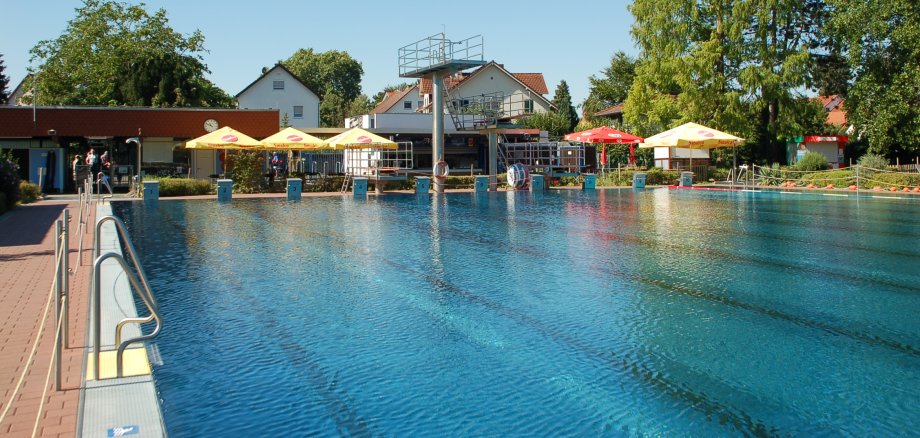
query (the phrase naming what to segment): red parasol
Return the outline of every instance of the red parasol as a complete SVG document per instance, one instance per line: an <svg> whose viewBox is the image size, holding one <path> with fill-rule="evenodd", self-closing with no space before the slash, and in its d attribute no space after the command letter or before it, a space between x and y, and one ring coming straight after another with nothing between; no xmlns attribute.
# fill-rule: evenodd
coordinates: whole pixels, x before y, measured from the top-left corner
<svg viewBox="0 0 920 438"><path fill-rule="evenodd" d="M645 139L605 126L569 134L563 136L566 141L575 141L589 143L614 144L630 144L630 155L629 159L630 163L635 162L634 144L642 143ZM602 162L606 162L606 157L605 150L602 150Z"/></svg>

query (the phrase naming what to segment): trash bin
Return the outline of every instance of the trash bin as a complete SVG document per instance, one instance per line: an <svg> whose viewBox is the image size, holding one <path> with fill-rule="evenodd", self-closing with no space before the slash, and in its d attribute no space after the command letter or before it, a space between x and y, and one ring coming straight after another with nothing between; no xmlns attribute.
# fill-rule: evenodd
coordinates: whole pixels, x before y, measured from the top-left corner
<svg viewBox="0 0 920 438"><path fill-rule="evenodd" d="M693 173L691 172L681 172L680 175L680 179L679 186L684 187L689 187L693 185Z"/></svg>
<svg viewBox="0 0 920 438"><path fill-rule="evenodd" d="M646 184L647 174L643 172L637 172L633 174L633 188L645 188Z"/></svg>

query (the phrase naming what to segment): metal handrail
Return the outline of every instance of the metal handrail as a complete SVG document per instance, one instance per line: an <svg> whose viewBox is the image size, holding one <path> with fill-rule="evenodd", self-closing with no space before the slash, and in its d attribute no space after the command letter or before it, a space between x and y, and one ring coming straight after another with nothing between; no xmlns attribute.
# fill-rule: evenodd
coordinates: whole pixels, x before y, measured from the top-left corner
<svg viewBox="0 0 920 438"><path fill-rule="evenodd" d="M150 312L149 316L141 318L127 318L120 320L116 327L116 342L118 346L116 358L116 377L122 377L123 371L123 354L128 345L133 343L152 339L160 332L162 325L158 306L151 290L145 273L142 266L139 262L136 251L132 242L129 238L125 225L119 218L110 215L100 218L96 223L93 250L94 263L91 285L93 305L95 320L93 336L94 348L94 378L99 381L101 337L101 263L112 257L119 263L126 274L134 293L138 295ZM117 233L125 243L125 247L135 268L133 272L128 266L124 257L118 253L110 252L100 255L100 233L102 225L108 221L115 222ZM156 321L156 325L152 333L121 341L121 329L128 323L147 323Z"/></svg>

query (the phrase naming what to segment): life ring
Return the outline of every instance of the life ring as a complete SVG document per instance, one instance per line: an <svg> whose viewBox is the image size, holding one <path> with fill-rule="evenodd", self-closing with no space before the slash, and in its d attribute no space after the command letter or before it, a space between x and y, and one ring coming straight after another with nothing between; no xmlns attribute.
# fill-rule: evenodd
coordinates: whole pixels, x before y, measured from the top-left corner
<svg viewBox="0 0 920 438"><path fill-rule="evenodd" d="M435 178L442 180L446 178L449 174L449 167L444 160L439 160L435 165L433 169L433 173Z"/></svg>
<svg viewBox="0 0 920 438"><path fill-rule="evenodd" d="M510 166L507 173L507 178L509 186L517 190L523 189L527 188L529 181L529 171L522 163L515 163Z"/></svg>

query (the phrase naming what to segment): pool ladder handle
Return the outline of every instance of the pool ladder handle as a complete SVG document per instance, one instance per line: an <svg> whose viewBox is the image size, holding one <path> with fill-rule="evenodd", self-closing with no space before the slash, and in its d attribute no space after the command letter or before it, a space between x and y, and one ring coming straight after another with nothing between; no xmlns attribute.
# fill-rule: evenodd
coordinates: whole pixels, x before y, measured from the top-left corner
<svg viewBox="0 0 920 438"><path fill-rule="evenodd" d="M100 267L105 260L113 258L120 264L132 287L132 291L139 296L151 313L148 317L124 318L116 325L115 342L118 347L116 357L116 377L121 378L123 374L123 352L130 344L151 339L157 336L161 329L162 325L158 306L154 298L142 266L139 262L133 243L128 236L125 225L119 218L110 215L100 218L96 223L93 250L94 261L91 280L94 320L93 336L94 378L99 381L101 334L101 272ZM114 252L110 252L100 255L100 234L102 223L111 221L115 223L118 234L126 244L127 251L137 272L129 268L123 256ZM126 324L135 323L141 324L153 322L157 324L151 333L122 341L122 329Z"/></svg>

